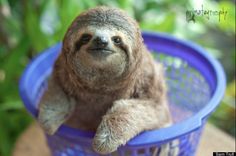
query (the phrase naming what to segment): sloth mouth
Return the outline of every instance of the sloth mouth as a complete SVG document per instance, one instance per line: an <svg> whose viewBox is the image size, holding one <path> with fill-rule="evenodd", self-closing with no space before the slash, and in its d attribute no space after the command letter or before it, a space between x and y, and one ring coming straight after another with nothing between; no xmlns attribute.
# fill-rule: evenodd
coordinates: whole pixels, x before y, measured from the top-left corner
<svg viewBox="0 0 236 156"><path fill-rule="evenodd" d="M110 49L106 48L88 48L88 50L87 51L91 54L95 56L106 56L111 54L115 52L114 51Z"/></svg>

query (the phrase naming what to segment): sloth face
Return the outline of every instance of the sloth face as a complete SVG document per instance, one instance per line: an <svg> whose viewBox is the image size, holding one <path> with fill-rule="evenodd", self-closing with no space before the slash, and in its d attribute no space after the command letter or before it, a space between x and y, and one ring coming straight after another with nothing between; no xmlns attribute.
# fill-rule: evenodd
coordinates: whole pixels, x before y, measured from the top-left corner
<svg viewBox="0 0 236 156"><path fill-rule="evenodd" d="M81 14L77 19L75 19L65 35L63 43L63 50L66 55L67 62L71 67L76 74L84 81L88 83L93 83L109 81L113 81L114 79L118 79L123 76L130 67L134 62L137 52L142 43L141 39L141 35L135 21L119 10L101 7L93 9Z"/></svg>
<svg viewBox="0 0 236 156"><path fill-rule="evenodd" d="M80 31L78 39L75 46L75 51L83 53L83 52L87 52L90 55L91 59L95 59L93 61L103 62L108 62L110 57L115 57L111 55L116 55L116 57L120 55L124 55L128 49L126 49L127 45L125 43L125 39L127 42L127 40L124 35L120 32L116 30L111 30L107 28L98 28L90 27L81 31Z"/></svg>
<svg viewBox="0 0 236 156"><path fill-rule="evenodd" d="M74 41L73 49L70 58L71 62L78 73L84 79L88 79L87 81L101 80L105 78L109 78L111 79L115 78L119 78L125 71L128 65L129 56L132 52L130 47L131 41L126 34L119 30L106 27L102 27L98 28L93 26L89 26L79 30Z"/></svg>

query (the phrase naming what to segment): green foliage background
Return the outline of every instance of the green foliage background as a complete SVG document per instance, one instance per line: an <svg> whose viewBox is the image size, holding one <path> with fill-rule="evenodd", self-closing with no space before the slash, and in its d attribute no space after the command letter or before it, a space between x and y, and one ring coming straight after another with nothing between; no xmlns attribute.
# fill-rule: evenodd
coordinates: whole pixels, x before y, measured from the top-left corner
<svg viewBox="0 0 236 156"><path fill-rule="evenodd" d="M169 33L181 38L194 41L201 45L221 61L226 71L228 83L227 91L221 105L210 119L210 121L235 137L235 42L235 1L221 0L214 1L206 0L201 2L195 0L191 1L183 0L176 1L172 0L116 0L118 1L100 0L95 1L89 0L23 0L19 1L13 0L0 0L0 156L9 156L16 140L19 135L33 120L26 111L18 94L18 81L23 70L32 58L46 48L62 40L65 32L72 20L80 13L84 10L99 5L106 5L119 7L125 10L138 21L142 29ZM219 22L217 17L212 17L209 20L204 17L196 17L196 22L186 22L186 11L199 8L199 4L203 4L205 9L218 10L223 8L228 11L226 20Z"/></svg>

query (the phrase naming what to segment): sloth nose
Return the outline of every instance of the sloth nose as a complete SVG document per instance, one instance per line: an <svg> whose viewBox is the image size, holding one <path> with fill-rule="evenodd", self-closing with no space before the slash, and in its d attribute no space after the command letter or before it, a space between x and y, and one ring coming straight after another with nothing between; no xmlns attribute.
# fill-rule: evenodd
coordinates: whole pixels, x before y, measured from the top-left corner
<svg viewBox="0 0 236 156"><path fill-rule="evenodd" d="M105 48L108 44L108 39L105 37L101 36L97 36L94 40L95 45L99 48Z"/></svg>

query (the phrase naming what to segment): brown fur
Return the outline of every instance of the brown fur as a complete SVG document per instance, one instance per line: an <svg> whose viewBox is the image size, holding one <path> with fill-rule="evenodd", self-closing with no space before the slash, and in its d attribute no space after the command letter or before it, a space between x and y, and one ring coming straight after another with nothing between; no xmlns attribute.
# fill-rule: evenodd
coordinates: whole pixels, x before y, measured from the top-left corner
<svg viewBox="0 0 236 156"><path fill-rule="evenodd" d="M103 7L99 7L89 10L83 13L74 20L68 30L63 41L63 48L61 53L55 64L52 77L49 81L49 88L45 93L40 103L38 119L42 126L49 134L53 134L61 124L65 123L70 126L78 129L97 131L93 143L94 150L100 153L105 154L115 151L119 146L124 144L130 139L145 130L149 130L168 126L171 122L171 120L167 104L166 93L166 89L162 65L155 63L153 59L143 43L140 30L136 22L122 11L113 8ZM104 64L97 63L91 64L92 67L83 68L84 64L88 64L92 61L82 50L75 52L75 44L81 34L86 28L91 26L94 28L104 27L104 30L108 29L112 31L117 31L118 35L122 36L124 43L123 47L126 53L111 45L112 50L119 51L116 57L109 57L114 60L110 62L105 60ZM80 63L77 63L76 59L79 59Z"/></svg>

